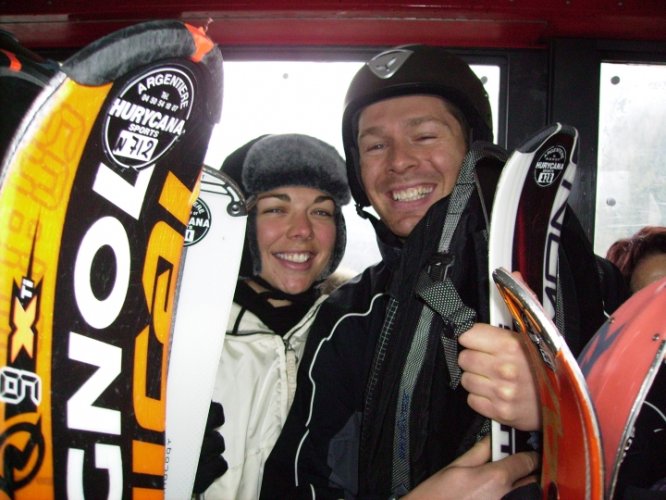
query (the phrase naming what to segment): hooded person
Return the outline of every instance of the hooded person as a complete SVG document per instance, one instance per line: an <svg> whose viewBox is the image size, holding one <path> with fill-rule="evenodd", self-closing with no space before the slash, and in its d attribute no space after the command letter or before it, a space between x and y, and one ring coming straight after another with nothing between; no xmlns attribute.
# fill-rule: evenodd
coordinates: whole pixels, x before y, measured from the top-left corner
<svg viewBox="0 0 666 500"><path fill-rule="evenodd" d="M283 186L298 186L320 190L327 194L335 204L335 210L333 214L336 230L336 236L333 254L321 273L316 279L317 284L328 278L340 263L343 257L346 244L346 233L345 222L341 210L350 200L350 195L344 161L333 147L318 139L302 134L263 135L250 141L229 155L222 165L222 170L238 184L250 205L254 205L262 194ZM251 210L248 217L246 235L239 274L243 278L252 278L261 282L270 290L278 294L283 291L277 289L261 277L262 271L262 262L257 241L257 210ZM317 295L316 287L307 287L306 294Z"/></svg>
<svg viewBox="0 0 666 500"><path fill-rule="evenodd" d="M359 215L372 220L383 260L333 292L313 322L300 368L296 395L282 433L266 464L261 498L290 498L315 492L317 498L395 498L419 491L423 498L500 497L513 489L513 483L533 473L537 463L534 452L519 453L489 464L486 439L491 418L525 431L539 430L541 424L535 380L516 335L489 325L487 250L488 208L506 153L493 144L491 108L483 85L466 63L443 48L413 45L394 48L375 56L356 73L348 89L341 125L350 187ZM585 310L575 317L580 335L572 333L572 351L578 351L604 320L598 279L586 279ZM573 298L574 314L583 308ZM370 204L378 218L364 210Z"/></svg>
<svg viewBox="0 0 666 500"><path fill-rule="evenodd" d="M224 424L218 431L224 438L224 459L229 468L220 467L219 445L212 454L204 451L197 475L196 494L205 490L206 499L258 498L264 463L281 430L295 391L297 368L311 323L326 296L320 292L321 285L336 269L344 254L347 234L341 209L350 199L344 162L334 148L321 140L302 134L261 135L228 155L221 169L237 183L246 198L249 209L242 260L213 395L213 403L220 403L224 411Z"/></svg>

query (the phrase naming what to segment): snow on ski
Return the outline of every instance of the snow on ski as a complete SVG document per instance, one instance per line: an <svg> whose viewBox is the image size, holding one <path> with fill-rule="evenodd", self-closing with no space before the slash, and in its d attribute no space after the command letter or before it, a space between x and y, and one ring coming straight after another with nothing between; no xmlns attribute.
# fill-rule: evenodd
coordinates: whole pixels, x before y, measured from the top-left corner
<svg viewBox="0 0 666 500"><path fill-rule="evenodd" d="M210 136L221 110L222 60L218 48L198 29L177 21L155 21L132 26L102 38L67 59L34 101L8 147L0 179L0 376L4 382L0 402L3 467L0 488L9 498L159 498L163 496L166 369L174 302L184 238Z"/></svg>
<svg viewBox="0 0 666 500"><path fill-rule="evenodd" d="M582 373L566 342L532 290L504 269L499 267L493 274L493 278L526 344L537 379L540 395L543 426L543 443L541 471L541 485L544 498L603 499L603 458L600 433L595 411Z"/></svg>
<svg viewBox="0 0 666 500"><path fill-rule="evenodd" d="M489 274L501 267L514 271L519 271L530 288L535 290L549 317L554 318L557 293L557 274L559 242L566 203L575 175L578 146L578 134L575 128L557 123L543 129L511 154L501 173L494 198L489 235ZM491 429L493 460L497 460L516 452L516 430L493 420ZM512 329L512 317L495 287L490 288L490 319L492 325Z"/></svg>

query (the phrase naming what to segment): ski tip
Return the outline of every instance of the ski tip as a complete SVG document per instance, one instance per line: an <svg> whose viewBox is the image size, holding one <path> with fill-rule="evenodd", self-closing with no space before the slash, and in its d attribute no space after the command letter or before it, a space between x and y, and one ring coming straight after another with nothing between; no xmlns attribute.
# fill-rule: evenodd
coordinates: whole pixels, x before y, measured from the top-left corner
<svg viewBox="0 0 666 500"><path fill-rule="evenodd" d="M80 50L65 61L61 69L73 80L82 85L98 86L110 82L127 73L134 68L167 58L178 57L187 58L197 63L202 62L214 73L222 73L221 64L222 58L218 48L207 36L204 31L177 20L155 20L129 26L98 39Z"/></svg>
<svg viewBox="0 0 666 500"><path fill-rule="evenodd" d="M578 141L578 130L573 126L557 122L546 126L538 131L527 140L520 146L516 150L522 153L533 153L549 138L558 134L570 137L574 145L576 145Z"/></svg>

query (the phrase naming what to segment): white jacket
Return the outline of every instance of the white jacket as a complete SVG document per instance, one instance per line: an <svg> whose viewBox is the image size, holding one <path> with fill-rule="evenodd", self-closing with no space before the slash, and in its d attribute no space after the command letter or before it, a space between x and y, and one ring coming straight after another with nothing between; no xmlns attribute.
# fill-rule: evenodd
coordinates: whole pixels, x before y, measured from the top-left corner
<svg viewBox="0 0 666 500"><path fill-rule="evenodd" d="M302 354L309 328L325 296L321 296L296 326L282 337L274 333L250 311L245 311L237 335L229 335L241 310L240 305L233 303L213 395L213 401L222 402L226 421L219 430L224 438L226 448L223 455L229 466L227 472L207 489L204 496L205 500L251 500L259 497L264 465L281 431L295 393L297 365Z"/></svg>

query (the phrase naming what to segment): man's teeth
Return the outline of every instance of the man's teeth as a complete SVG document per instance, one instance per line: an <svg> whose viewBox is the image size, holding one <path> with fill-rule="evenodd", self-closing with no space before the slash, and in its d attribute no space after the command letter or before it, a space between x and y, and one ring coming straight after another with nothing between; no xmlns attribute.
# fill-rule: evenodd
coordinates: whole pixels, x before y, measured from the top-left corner
<svg viewBox="0 0 666 500"><path fill-rule="evenodd" d="M392 195L395 202L396 201L414 201L423 198L433 191L433 187L420 186L397 191L393 191Z"/></svg>
<svg viewBox="0 0 666 500"><path fill-rule="evenodd" d="M278 258L296 263L303 263L310 259L310 253L306 252L304 253L281 253L275 254Z"/></svg>

